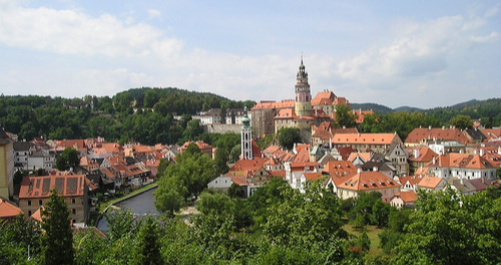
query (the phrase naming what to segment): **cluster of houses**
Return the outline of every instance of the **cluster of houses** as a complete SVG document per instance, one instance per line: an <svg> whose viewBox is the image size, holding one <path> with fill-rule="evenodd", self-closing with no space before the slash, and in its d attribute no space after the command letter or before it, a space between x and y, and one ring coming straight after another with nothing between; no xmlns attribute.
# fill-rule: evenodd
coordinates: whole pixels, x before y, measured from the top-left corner
<svg viewBox="0 0 501 265"><path fill-rule="evenodd" d="M139 144L128 144L123 146L118 143L108 143L102 138L91 139L51 140L45 141L39 138L28 141L17 141L16 136L0 129L0 151L1 155L0 196L2 198L0 210L0 218L12 217L21 212L26 216L40 221L40 210L49 199L50 191L55 185L59 194L64 197L69 209L72 222L77 225L87 222L91 211L95 210L96 193L111 194L120 189L140 187L147 183L154 181L161 158L173 161L180 149L176 146L167 146L163 145L147 146ZM62 151L69 147L79 151L80 162L78 167L65 171L59 171L55 169L56 158ZM14 185L14 176L17 171L24 172L29 171L29 176L24 177L19 185ZM12 207L19 207L19 212L11 211L4 212L1 207Z"/></svg>
<svg viewBox="0 0 501 265"><path fill-rule="evenodd" d="M357 198L360 192L381 192L383 200L397 207L413 207L417 190L421 189L437 191L442 190L448 185L466 195L470 195L483 190L492 185L498 185L496 178L496 170L501 166L501 129L460 130L455 128L417 128L409 134L404 143L396 133L359 133L356 128L333 129L327 121L319 126L312 125L312 139L310 144L295 144L293 150L287 151L275 144L261 151L252 139L253 157L237 161L227 174L220 176L209 183L208 188L226 190L233 184L239 185L244 191L246 196L251 196L256 189L274 177L280 177L292 187L303 192L307 182L321 179L324 185L335 192L341 199Z"/></svg>

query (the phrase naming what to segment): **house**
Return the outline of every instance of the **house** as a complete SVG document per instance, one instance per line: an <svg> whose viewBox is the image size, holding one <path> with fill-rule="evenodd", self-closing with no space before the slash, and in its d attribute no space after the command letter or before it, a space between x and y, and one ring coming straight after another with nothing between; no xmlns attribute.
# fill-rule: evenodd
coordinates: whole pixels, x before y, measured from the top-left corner
<svg viewBox="0 0 501 265"><path fill-rule="evenodd" d="M485 140L488 142L497 142L501 141L501 128L497 127L499 128L493 129L480 129L480 130L484 136L486 136L487 139Z"/></svg>
<svg viewBox="0 0 501 265"><path fill-rule="evenodd" d="M461 194L466 195L472 195L476 193L477 191L475 187L471 184L470 180L462 178L452 177L446 182L451 186L451 188L460 192Z"/></svg>
<svg viewBox="0 0 501 265"><path fill-rule="evenodd" d="M26 216L29 217L49 201L50 191L54 186L58 191L58 195L63 196L70 212L70 217L73 221L73 223L84 223L88 220L89 214L88 188L85 182L85 175L50 175L48 176L29 176L24 178L22 182L19 194L19 206Z"/></svg>
<svg viewBox="0 0 501 265"><path fill-rule="evenodd" d="M205 154L209 155L212 159L212 146L202 141L198 141L194 142L198 148L199 148L202 155ZM193 141L186 141L180 148L180 153L182 154L192 142Z"/></svg>
<svg viewBox="0 0 501 265"><path fill-rule="evenodd" d="M14 156L13 141L0 126L0 197L8 198L14 195L14 190L13 179L14 175Z"/></svg>
<svg viewBox="0 0 501 265"><path fill-rule="evenodd" d="M4 198L0 197L0 220L11 220L15 218L15 217L19 215L23 215L23 211L18 207Z"/></svg>
<svg viewBox="0 0 501 265"><path fill-rule="evenodd" d="M347 159L347 161L351 162L356 166L361 166L370 160L371 156L371 153L367 152L352 152Z"/></svg>
<svg viewBox="0 0 501 265"><path fill-rule="evenodd" d="M337 187L337 193L340 198L344 200L350 198L358 198L360 192L380 192L382 195L382 199L387 202L396 194L401 191L400 190L401 185L397 182L378 171L374 171L364 172L359 171L359 172L351 176L346 177Z"/></svg>
<svg viewBox="0 0 501 265"><path fill-rule="evenodd" d="M484 158L479 155L451 153L447 155L440 155L429 164L428 163L429 171L435 176L444 178L447 180L451 177L457 177L461 179L472 179L484 177L490 180L494 180L496 176L496 168L492 165Z"/></svg>
<svg viewBox="0 0 501 265"><path fill-rule="evenodd" d="M285 179L293 189L299 189L300 187L301 182L300 181L301 177L304 173L311 172L319 172L320 170L320 164L316 162L294 162L290 163L288 162L284 164L285 168Z"/></svg>
<svg viewBox="0 0 501 265"><path fill-rule="evenodd" d="M325 180L323 184L325 185L329 178L327 175L322 174L322 172L304 172L300 178L300 182L299 189L300 193L305 193L305 189L307 184L307 182L314 182L318 180Z"/></svg>
<svg viewBox="0 0 501 265"><path fill-rule="evenodd" d="M399 136L395 133L352 133L348 134L335 134L332 140L332 146L337 148L338 147L350 147L354 149L358 152L373 152L384 153L394 144L400 145L402 142Z"/></svg>
<svg viewBox="0 0 501 265"><path fill-rule="evenodd" d="M411 191L402 191L396 194L392 197L390 201L390 205L397 208L397 209L408 208L415 208L415 201L417 200L417 196L415 192L416 191L409 190Z"/></svg>
<svg viewBox="0 0 501 265"><path fill-rule="evenodd" d="M421 177L417 176L405 176L403 177L399 177L398 180L401 185L401 191L414 191L414 193L417 189L417 186L420 181L421 181Z"/></svg>
<svg viewBox="0 0 501 265"><path fill-rule="evenodd" d="M351 162L347 161L329 161L324 167L321 174L328 175L330 178L327 180L326 187L331 187L333 192L337 194L337 187L343 180L346 176L350 176L357 173L357 169Z"/></svg>
<svg viewBox="0 0 501 265"><path fill-rule="evenodd" d="M465 145L473 143L458 129L453 127L447 129L446 127L438 128L431 128L431 126L427 128L417 128L410 132L405 141L405 146L408 147L427 145L432 141L453 141Z"/></svg>
<svg viewBox="0 0 501 265"><path fill-rule="evenodd" d="M463 132L470 142L474 144L479 144L487 140L487 138L481 131L481 130L469 128L463 131Z"/></svg>
<svg viewBox="0 0 501 265"><path fill-rule="evenodd" d="M419 182L417 185L418 190L419 189L423 189L429 191L437 191L442 190L445 186L446 182L444 178L436 177L424 176Z"/></svg>
<svg viewBox="0 0 501 265"><path fill-rule="evenodd" d="M316 109L321 110L328 115L329 115L335 112L334 110L337 105L342 104L348 106L349 106L349 103L347 99L343 97L337 97L333 92L328 90L323 90L325 91L318 92L316 96L311 100L311 105L313 109Z"/></svg>
<svg viewBox="0 0 501 265"><path fill-rule="evenodd" d="M46 170L44 171L50 172L55 165L56 161L54 152L50 152L52 151L45 149L41 149L38 151L34 151L30 152L28 159L28 168L33 170L40 169L40 168Z"/></svg>
<svg viewBox="0 0 501 265"><path fill-rule="evenodd" d="M398 144L394 143L394 144L390 145L385 154L385 159L390 162L389 163L392 167L396 169L396 174L399 175L408 175L409 173L409 166L408 162L409 154L407 150L404 146L403 143Z"/></svg>
<svg viewBox="0 0 501 265"><path fill-rule="evenodd" d="M208 183L207 187L210 189L219 190L225 192L226 192L233 183L231 175L221 175L219 176L210 182Z"/></svg>
<svg viewBox="0 0 501 265"><path fill-rule="evenodd" d="M416 146L409 149L410 153L408 158L410 170L410 174L414 174L418 168L424 167L428 164L433 161L433 157L437 158L438 156L435 152L426 146Z"/></svg>
<svg viewBox="0 0 501 265"><path fill-rule="evenodd" d="M28 168L28 158L30 151L30 143L28 142L14 142L13 144L15 168L19 170L27 170Z"/></svg>

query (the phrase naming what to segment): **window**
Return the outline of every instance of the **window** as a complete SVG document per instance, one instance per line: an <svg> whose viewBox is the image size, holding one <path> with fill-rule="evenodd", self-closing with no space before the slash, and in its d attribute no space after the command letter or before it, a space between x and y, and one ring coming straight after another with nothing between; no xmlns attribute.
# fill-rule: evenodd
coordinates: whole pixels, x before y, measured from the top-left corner
<svg viewBox="0 0 501 265"><path fill-rule="evenodd" d="M42 205L43 204L42 200L39 200L39 205Z"/></svg>
<svg viewBox="0 0 501 265"><path fill-rule="evenodd" d="M32 214L31 209L29 212L28 210L28 215L31 216Z"/></svg>
<svg viewBox="0 0 501 265"><path fill-rule="evenodd" d="M31 206L31 200L28 200L27 203L28 206ZM31 214L30 213L30 215L31 215Z"/></svg>
<svg viewBox="0 0 501 265"><path fill-rule="evenodd" d="M71 204L75 204L76 203L76 199L74 198L72 198L71 202L73 203Z"/></svg>
<svg viewBox="0 0 501 265"><path fill-rule="evenodd" d="M74 207L72 210L73 215L74 214L76 214L76 209Z"/></svg>

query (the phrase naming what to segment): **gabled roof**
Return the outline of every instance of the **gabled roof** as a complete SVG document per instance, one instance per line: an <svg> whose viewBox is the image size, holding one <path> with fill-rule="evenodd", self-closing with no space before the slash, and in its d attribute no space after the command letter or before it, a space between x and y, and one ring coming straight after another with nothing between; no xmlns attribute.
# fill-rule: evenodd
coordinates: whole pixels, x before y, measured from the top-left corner
<svg viewBox="0 0 501 265"><path fill-rule="evenodd" d="M312 182L322 178L325 176L320 172L307 172L305 173L304 174L304 175L307 181L312 181Z"/></svg>
<svg viewBox="0 0 501 265"><path fill-rule="evenodd" d="M295 100L284 100L280 102L272 101L261 101L256 104L251 110L271 109L278 109L289 108L293 108L295 104Z"/></svg>
<svg viewBox="0 0 501 265"><path fill-rule="evenodd" d="M368 162L369 161L371 157L371 153L367 152L352 152L346 160L352 162L358 157L364 161L364 162ZM338 149L339 151L339 148Z"/></svg>
<svg viewBox="0 0 501 265"><path fill-rule="evenodd" d="M422 147L409 148L409 161L412 162L429 162L433 160L433 157L437 157L438 155L432 150L426 146L420 146ZM416 152L418 156L417 157L413 156L415 155L414 149Z"/></svg>
<svg viewBox="0 0 501 265"><path fill-rule="evenodd" d="M435 189L440 183L442 180L443 182L443 178L436 177L424 176L418 184L418 187L423 188Z"/></svg>
<svg viewBox="0 0 501 265"><path fill-rule="evenodd" d="M252 153L254 157L261 157L263 156L259 147L254 139L251 140L252 146Z"/></svg>
<svg viewBox="0 0 501 265"><path fill-rule="evenodd" d="M444 128L417 128L412 131L407 137L404 144L419 144L423 140L431 141L435 140L438 141L442 140L451 141L456 141L462 143L460 144L465 144L470 143L469 139L458 129L454 128L448 128L442 127Z"/></svg>
<svg viewBox="0 0 501 265"><path fill-rule="evenodd" d="M331 91L324 91L317 93L317 95L311 100L311 104L312 106L325 105L333 105L335 98L336 100L336 95Z"/></svg>
<svg viewBox="0 0 501 265"><path fill-rule="evenodd" d="M298 151L293 161L294 163L307 162L309 161L309 146L307 145L297 145L296 148Z"/></svg>
<svg viewBox="0 0 501 265"><path fill-rule="evenodd" d="M57 189L59 194L65 197L70 196L84 196L85 179L85 175L66 175L62 175L38 176L30 176L23 178L19 194L19 199L36 198L48 198L50 194L50 190L55 186Z"/></svg>
<svg viewBox="0 0 501 265"><path fill-rule="evenodd" d="M342 183L338 184L338 188L349 189L347 190L364 191L375 190L398 187L402 186L382 173L378 171L366 171L364 172L356 173L348 178Z"/></svg>
<svg viewBox="0 0 501 265"><path fill-rule="evenodd" d="M415 192L413 191L402 191L394 195L394 197L400 197L406 204L411 203L412 203L417 200L417 196Z"/></svg>
<svg viewBox="0 0 501 265"><path fill-rule="evenodd" d="M412 185L417 185L421 180L421 178L414 176L406 176L404 177L399 177L399 180L402 185L404 185L408 182Z"/></svg>
<svg viewBox="0 0 501 265"><path fill-rule="evenodd" d="M477 191L476 190L476 188L471 184L470 180L466 179L459 179L455 177L453 177L448 180L448 182L449 184L455 187L455 188L463 193L468 193Z"/></svg>
<svg viewBox="0 0 501 265"><path fill-rule="evenodd" d="M357 144L378 145L390 145L393 141L397 135L393 133L353 133L349 134L336 134L332 139L332 144Z"/></svg>
<svg viewBox="0 0 501 265"><path fill-rule="evenodd" d="M497 141L501 140L501 128L497 128L499 129L480 129L484 136L486 136L488 141L492 141L499 140Z"/></svg>
<svg viewBox="0 0 501 265"><path fill-rule="evenodd" d="M477 154L475 155L468 154L450 153L451 154L437 156L439 158L435 160L435 163L432 162L427 166L432 167L448 168L450 167L455 168L478 169L480 170L485 169L491 169L496 168L484 158Z"/></svg>
<svg viewBox="0 0 501 265"><path fill-rule="evenodd" d="M482 177L481 178L473 179L471 179L469 180L472 185L474 186L477 191L481 191L486 190L489 185L489 181L485 179L487 178Z"/></svg>
<svg viewBox="0 0 501 265"><path fill-rule="evenodd" d="M11 218L24 213L23 212L19 207L1 197L0 198L0 219L7 218Z"/></svg>
<svg viewBox="0 0 501 265"><path fill-rule="evenodd" d="M262 168L263 168L264 164L269 160L266 158L255 157L254 159L250 160L239 160L229 169L229 173L231 173L234 175L243 175L247 177L254 175L255 172Z"/></svg>
<svg viewBox="0 0 501 265"><path fill-rule="evenodd" d="M13 145L13 150L16 151L29 151L30 147L30 142L14 142Z"/></svg>
<svg viewBox="0 0 501 265"><path fill-rule="evenodd" d="M329 175L331 178L344 176L349 175L356 173L357 173L357 169L351 162L345 161L329 161L324 167L322 171L323 172Z"/></svg>

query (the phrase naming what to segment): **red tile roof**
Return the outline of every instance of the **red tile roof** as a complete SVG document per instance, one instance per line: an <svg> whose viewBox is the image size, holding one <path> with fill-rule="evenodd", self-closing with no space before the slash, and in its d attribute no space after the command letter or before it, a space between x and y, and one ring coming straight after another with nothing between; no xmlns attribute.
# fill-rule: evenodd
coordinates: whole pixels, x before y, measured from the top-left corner
<svg viewBox="0 0 501 265"><path fill-rule="evenodd" d="M289 108L293 108L295 104L295 101L293 100L284 100L280 102L272 101L261 101L256 104L251 110L270 109L278 109Z"/></svg>
<svg viewBox="0 0 501 265"><path fill-rule="evenodd" d="M357 173L357 169L351 162L345 161L330 161L323 167L325 168L321 171L329 175L332 178L336 177L340 177Z"/></svg>
<svg viewBox="0 0 501 265"><path fill-rule="evenodd" d="M374 144L381 145L390 145L394 139L397 135L393 133L353 133L349 134L336 134L332 139L332 144L359 144L376 145Z"/></svg>
<svg viewBox="0 0 501 265"><path fill-rule="evenodd" d="M22 182L19 194L19 199L30 198L45 198L49 197L51 189L55 186L58 190L58 194L65 196L84 196L85 179L85 175L51 175L49 176L29 176L24 178Z"/></svg>
<svg viewBox="0 0 501 265"><path fill-rule="evenodd" d="M409 152L409 161L412 162L428 162L433 160L433 157L437 157L438 155L432 150L426 146L420 146L422 147L408 148ZM416 157L414 156L414 152L415 148L417 150L418 156Z"/></svg>
<svg viewBox="0 0 501 265"><path fill-rule="evenodd" d="M436 177L424 176L418 184L418 187L423 188L435 189L443 179L438 177Z"/></svg>
<svg viewBox="0 0 501 265"><path fill-rule="evenodd" d="M443 128L416 128L408 135L405 141L405 144L419 144L424 140L431 141L435 140L456 141L462 143L460 144L465 144L470 143L469 139L458 129L454 128L447 128L449 129Z"/></svg>
<svg viewBox="0 0 501 265"><path fill-rule="evenodd" d="M378 171L367 171L365 172L361 172L353 175L349 177L342 183L337 187L340 188L358 191L375 190L398 187L402 186L382 173Z"/></svg>
<svg viewBox="0 0 501 265"><path fill-rule="evenodd" d="M331 91L324 91L317 93L317 95L311 100L311 104L312 106L325 105L333 105L335 98L336 100L336 95Z"/></svg>
<svg viewBox="0 0 501 265"><path fill-rule="evenodd" d="M417 196L415 192L413 191L403 191L394 195L394 197L400 197L406 204L411 203L412 203L417 200Z"/></svg>
<svg viewBox="0 0 501 265"><path fill-rule="evenodd" d="M23 214L23 212L20 208L16 206L12 203L8 201L1 197L0 198L0 219L7 218L11 218L21 214Z"/></svg>
<svg viewBox="0 0 501 265"><path fill-rule="evenodd" d="M499 129L480 129L481 132L486 136L488 141L501 140L501 128L497 128Z"/></svg>

